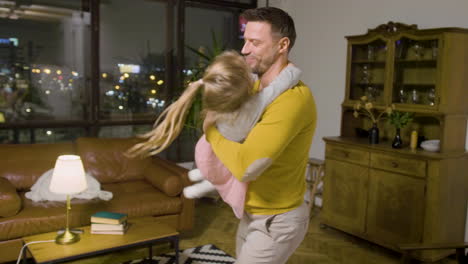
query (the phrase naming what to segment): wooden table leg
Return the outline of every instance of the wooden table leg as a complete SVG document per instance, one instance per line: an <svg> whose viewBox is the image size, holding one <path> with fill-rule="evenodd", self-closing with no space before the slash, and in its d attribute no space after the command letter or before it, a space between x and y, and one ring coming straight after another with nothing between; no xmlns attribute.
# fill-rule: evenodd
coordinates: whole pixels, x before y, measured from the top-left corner
<svg viewBox="0 0 468 264"><path fill-rule="evenodd" d="M175 252L175 258L174 262L175 264L179 264L179 238L177 237L175 237L173 241L173 245Z"/></svg>
<svg viewBox="0 0 468 264"><path fill-rule="evenodd" d="M401 264L410 264L411 262L410 251L403 251L401 259Z"/></svg>
<svg viewBox="0 0 468 264"><path fill-rule="evenodd" d="M149 245L148 250L149 248L149 260L151 261L153 256L152 249L152 245Z"/></svg>
<svg viewBox="0 0 468 264"><path fill-rule="evenodd" d="M456 251L456 255L457 261L459 264L468 263L468 258L465 254L465 248L457 248Z"/></svg>
<svg viewBox="0 0 468 264"><path fill-rule="evenodd" d="M23 264L27 264L27 253L28 247L26 246L23 250L22 259L23 257Z"/></svg>

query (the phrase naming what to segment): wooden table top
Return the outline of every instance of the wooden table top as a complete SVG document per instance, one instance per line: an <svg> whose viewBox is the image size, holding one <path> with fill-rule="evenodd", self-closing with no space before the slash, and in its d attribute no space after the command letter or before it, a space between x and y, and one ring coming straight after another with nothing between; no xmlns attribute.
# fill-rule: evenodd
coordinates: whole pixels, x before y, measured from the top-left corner
<svg viewBox="0 0 468 264"><path fill-rule="evenodd" d="M179 234L175 229L165 224L158 222L154 217L144 217L140 218L130 218L127 220L130 225L127 231L124 235L114 235L90 234L90 226L80 227L85 231L80 236L80 241L69 245L60 245L53 242L32 244L28 245L28 248L37 263L51 262L56 261L76 259L83 257L90 256L113 251L118 250L122 248L140 245L150 244L158 240L176 236ZM35 241L54 240L57 235L56 231L42 234L25 237L23 239L24 243Z"/></svg>

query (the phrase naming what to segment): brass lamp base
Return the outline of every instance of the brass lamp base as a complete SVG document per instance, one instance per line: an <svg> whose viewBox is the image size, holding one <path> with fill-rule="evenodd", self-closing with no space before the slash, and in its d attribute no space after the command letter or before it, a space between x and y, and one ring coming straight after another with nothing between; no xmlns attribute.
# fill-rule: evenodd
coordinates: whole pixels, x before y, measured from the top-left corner
<svg viewBox="0 0 468 264"><path fill-rule="evenodd" d="M66 227L64 233L57 236L55 240L56 243L59 244L63 245L72 244L79 241L81 239L80 238L79 234L74 233L70 231L69 226L69 212L71 208L70 195L67 195L66 214Z"/></svg>
<svg viewBox="0 0 468 264"><path fill-rule="evenodd" d="M79 241L80 239L80 235L69 231L69 229L67 228L64 233L61 234L56 237L55 242L62 245L72 244Z"/></svg>

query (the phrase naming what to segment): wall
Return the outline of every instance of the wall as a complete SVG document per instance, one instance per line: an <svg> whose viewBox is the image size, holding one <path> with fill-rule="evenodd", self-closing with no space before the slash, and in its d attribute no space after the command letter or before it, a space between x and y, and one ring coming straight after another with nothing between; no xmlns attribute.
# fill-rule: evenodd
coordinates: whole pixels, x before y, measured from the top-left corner
<svg viewBox="0 0 468 264"><path fill-rule="evenodd" d="M461 27L468 28L468 0L449 0L445 1L433 0L385 0L355 0L351 1L339 0L270 0L269 5L281 8L288 12L295 20L298 38L291 54L291 60L297 64L303 71L303 80L311 87L317 103L318 117L317 129L310 152L311 157L323 159L325 146L322 137L327 136L334 136L339 135L340 127L340 105L343 101L345 89L346 45L345 36L350 35L364 34L369 29L391 21L409 24L417 24L419 29L437 27ZM265 0L259 2L259 6L265 6Z"/></svg>

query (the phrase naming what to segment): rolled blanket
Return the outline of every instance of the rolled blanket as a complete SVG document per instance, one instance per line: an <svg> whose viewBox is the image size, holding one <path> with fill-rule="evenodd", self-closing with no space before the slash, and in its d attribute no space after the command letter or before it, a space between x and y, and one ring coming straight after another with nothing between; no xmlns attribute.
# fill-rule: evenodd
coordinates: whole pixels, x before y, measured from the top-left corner
<svg viewBox="0 0 468 264"><path fill-rule="evenodd" d="M49 190L49 186L52 178L53 170L55 169L50 169L39 177L35 184L31 187L31 191L25 194L26 198L27 198L36 202L43 201L67 201L66 194L60 194L54 193ZM88 188L84 191L77 194L71 195L71 198L86 199L92 199L97 198L108 201L112 199L113 195L111 192L101 190L100 183L93 177L90 174L86 173L86 177Z"/></svg>

